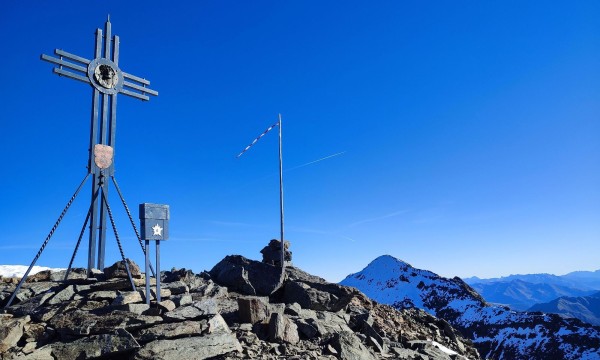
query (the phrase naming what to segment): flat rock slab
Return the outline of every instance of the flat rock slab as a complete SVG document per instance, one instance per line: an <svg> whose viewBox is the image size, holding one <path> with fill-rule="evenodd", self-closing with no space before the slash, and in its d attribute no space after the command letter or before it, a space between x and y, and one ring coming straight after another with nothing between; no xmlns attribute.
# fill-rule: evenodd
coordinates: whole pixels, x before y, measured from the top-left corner
<svg viewBox="0 0 600 360"><path fill-rule="evenodd" d="M122 292L118 294L118 295L113 301L111 305L116 306L124 305L134 303L139 303L143 302L142 294L138 291L129 291L127 292Z"/></svg>
<svg viewBox="0 0 600 360"><path fill-rule="evenodd" d="M165 323L156 325L147 329L140 330L137 337L140 342L148 342L161 339L171 339L186 336L198 336L208 329L208 323L205 319L201 321L187 321L176 323Z"/></svg>
<svg viewBox="0 0 600 360"><path fill-rule="evenodd" d="M50 325L58 331L62 338L67 338L70 336L84 336L92 334L112 333L116 328L122 328L130 330L149 326L155 323L163 321L160 316L149 316L139 315L129 312L116 310L110 313L99 316L86 312L77 310L65 314L61 314L56 316L50 321Z"/></svg>
<svg viewBox="0 0 600 360"><path fill-rule="evenodd" d="M88 295L89 300L112 300L116 299L118 295L116 291L104 290L99 291L93 292Z"/></svg>
<svg viewBox="0 0 600 360"><path fill-rule="evenodd" d="M183 338L170 340L158 340L148 343L141 349L137 353L133 358L135 360L170 360L174 359L181 360L201 360L206 359L236 351L242 353L242 348L235 335L226 333L212 333L204 336Z"/></svg>
<svg viewBox="0 0 600 360"><path fill-rule="evenodd" d="M31 353L27 355L21 355L16 357L15 359L24 360L55 360L55 358L52 354L52 348L49 346L45 346L41 348L36 350L35 350Z"/></svg>
<svg viewBox="0 0 600 360"><path fill-rule="evenodd" d="M163 285L165 289L169 289L173 295L188 293L189 293L189 289L188 285L184 282L180 280L169 283L167 283Z"/></svg>
<svg viewBox="0 0 600 360"><path fill-rule="evenodd" d="M51 305L59 304L60 303L71 300L75 294L75 289L73 285L70 285L56 294L55 296L51 298L48 302Z"/></svg>
<svg viewBox="0 0 600 360"><path fill-rule="evenodd" d="M198 318L213 316L219 313L219 309L215 300L213 299L203 299L203 300L194 302L191 305L180 307L170 312L164 314L165 320L177 321L197 319Z"/></svg>
<svg viewBox="0 0 600 360"><path fill-rule="evenodd" d="M58 359L86 359L102 357L112 358L116 355L132 351L141 347L130 333L123 329L118 329L110 334L95 335L73 341L69 343L56 343L51 345L52 349L52 354Z"/></svg>

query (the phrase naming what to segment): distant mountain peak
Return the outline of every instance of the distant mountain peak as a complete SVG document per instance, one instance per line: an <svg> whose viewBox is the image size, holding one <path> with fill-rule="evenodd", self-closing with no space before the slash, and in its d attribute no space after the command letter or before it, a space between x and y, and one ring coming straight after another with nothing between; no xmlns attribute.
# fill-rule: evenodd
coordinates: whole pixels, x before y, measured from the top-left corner
<svg viewBox="0 0 600 360"><path fill-rule="evenodd" d="M391 255L385 254L387 255L382 255L370 262L367 268L372 267L379 267L400 268L414 268L410 264L406 262Z"/></svg>

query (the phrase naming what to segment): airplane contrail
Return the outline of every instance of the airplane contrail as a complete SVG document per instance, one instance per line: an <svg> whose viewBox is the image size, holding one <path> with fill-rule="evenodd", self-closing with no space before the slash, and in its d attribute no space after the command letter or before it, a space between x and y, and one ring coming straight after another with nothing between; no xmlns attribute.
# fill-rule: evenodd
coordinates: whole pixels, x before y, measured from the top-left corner
<svg viewBox="0 0 600 360"><path fill-rule="evenodd" d="M293 170L310 165L327 159L341 155L345 153L347 151L341 151L343 152L336 153L310 162L293 167L289 169L284 170L286 171L290 171Z"/></svg>

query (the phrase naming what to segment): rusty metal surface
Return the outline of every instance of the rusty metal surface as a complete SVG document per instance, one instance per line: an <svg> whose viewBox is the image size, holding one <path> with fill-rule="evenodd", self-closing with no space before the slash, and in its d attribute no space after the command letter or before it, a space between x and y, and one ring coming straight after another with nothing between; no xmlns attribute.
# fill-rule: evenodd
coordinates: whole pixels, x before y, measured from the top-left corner
<svg viewBox="0 0 600 360"><path fill-rule="evenodd" d="M112 165L113 161L114 150L111 146L99 144L94 145L94 161L97 167L101 169L107 169Z"/></svg>

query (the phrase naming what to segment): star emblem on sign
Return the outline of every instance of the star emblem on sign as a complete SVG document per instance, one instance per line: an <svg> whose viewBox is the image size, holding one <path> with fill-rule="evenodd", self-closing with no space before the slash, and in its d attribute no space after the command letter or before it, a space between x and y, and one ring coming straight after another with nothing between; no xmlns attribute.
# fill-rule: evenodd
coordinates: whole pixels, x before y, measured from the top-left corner
<svg viewBox="0 0 600 360"><path fill-rule="evenodd" d="M158 224L156 224L156 225L152 227L153 232L153 236L162 236L162 234L163 228Z"/></svg>

